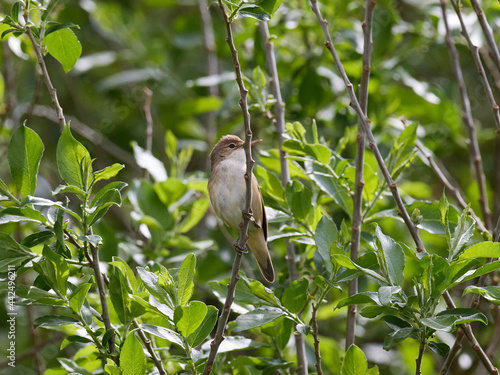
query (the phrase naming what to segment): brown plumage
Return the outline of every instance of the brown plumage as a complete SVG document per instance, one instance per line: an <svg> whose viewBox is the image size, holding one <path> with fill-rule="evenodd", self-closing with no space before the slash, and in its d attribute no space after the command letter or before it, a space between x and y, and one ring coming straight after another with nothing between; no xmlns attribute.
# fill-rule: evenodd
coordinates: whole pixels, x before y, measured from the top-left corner
<svg viewBox="0 0 500 375"><path fill-rule="evenodd" d="M211 204L216 214L227 226L237 229L242 221L242 212L245 205L246 185L244 176L246 172L246 161L245 152L243 147L244 143L239 137L232 135L226 135L216 144L210 155L211 163L211 176L208 183L208 188ZM273 266L267 246L267 220L263 200L257 180L252 173L252 208L254 221L250 222L248 233L248 247L256 259L262 274L268 282L273 282L275 278ZM258 142L254 141L252 145Z"/></svg>

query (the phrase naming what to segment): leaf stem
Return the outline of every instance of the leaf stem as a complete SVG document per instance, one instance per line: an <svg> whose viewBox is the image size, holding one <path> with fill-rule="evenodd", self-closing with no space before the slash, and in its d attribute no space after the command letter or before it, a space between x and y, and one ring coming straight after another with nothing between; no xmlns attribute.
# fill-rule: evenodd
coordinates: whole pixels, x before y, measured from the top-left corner
<svg viewBox="0 0 500 375"><path fill-rule="evenodd" d="M132 323L136 329L141 340L144 344L154 363L158 370L160 375L167 375L167 373L164 368L161 359L156 354L152 346L151 341L147 337L144 332L135 318L133 320L132 318Z"/></svg>
<svg viewBox="0 0 500 375"><path fill-rule="evenodd" d="M320 341L318 331L319 333L317 318L317 311L319 307L319 303L317 304L313 304L312 307L312 320L314 343L314 349L316 361L315 365L317 370L318 375L322 375L323 373L321 362L321 357L319 345L320 345Z"/></svg>

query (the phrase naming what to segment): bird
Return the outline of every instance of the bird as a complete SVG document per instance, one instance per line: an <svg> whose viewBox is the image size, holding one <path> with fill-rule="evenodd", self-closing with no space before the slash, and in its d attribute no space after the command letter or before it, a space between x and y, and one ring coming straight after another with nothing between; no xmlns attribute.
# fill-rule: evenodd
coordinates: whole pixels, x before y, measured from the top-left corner
<svg viewBox="0 0 500 375"><path fill-rule="evenodd" d="M231 228L238 229L242 220L242 213L245 207L246 197L246 158L243 140L234 135L224 135L214 147L210 154L211 170L211 175L208 182L208 189L211 205L217 217L221 219L224 224ZM275 280L273 265L267 245L267 235L268 231L266 214L263 199L257 179L252 172L252 202L253 220L249 223L247 246L255 258L262 274L267 281L271 283ZM252 147L262 140L256 140L250 143Z"/></svg>

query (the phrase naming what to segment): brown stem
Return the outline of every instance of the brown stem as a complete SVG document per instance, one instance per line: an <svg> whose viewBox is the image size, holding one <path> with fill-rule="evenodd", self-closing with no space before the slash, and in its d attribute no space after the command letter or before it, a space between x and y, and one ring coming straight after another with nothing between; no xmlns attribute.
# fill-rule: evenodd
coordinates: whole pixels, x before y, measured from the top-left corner
<svg viewBox="0 0 500 375"><path fill-rule="evenodd" d="M490 27L483 11L480 4L477 0L471 0L471 4L476 14L484 35L491 54L493 60L498 71L500 73L500 53L496 44L491 27Z"/></svg>
<svg viewBox="0 0 500 375"><path fill-rule="evenodd" d="M461 26L461 33L465 38L467 42L472 54L484 89L487 95L488 100L492 108L493 112L494 120L497 128L497 132L500 136L500 110L498 105L495 101L492 90L485 72L480 56L478 47L474 45L470 37L468 32L464 21L462 15L460 8L455 0L450 0L451 3L459 19Z"/></svg>
<svg viewBox="0 0 500 375"><path fill-rule="evenodd" d="M497 70L495 64L491 58L491 57L488 52L488 48L486 46L482 46L479 50L480 53L486 66L492 75L493 81L498 91L500 91L500 71Z"/></svg>
<svg viewBox="0 0 500 375"><path fill-rule="evenodd" d="M218 324L215 336L211 343L210 352L204 370L203 374L206 375L211 373L217 352L220 345L224 339L224 332L234 298L236 285L239 279L238 273L240 268L243 253L246 252L248 237L248 230L249 224L252 218L252 173L255 162L252 157L251 148L252 134L247 102L247 95L248 91L244 85L240 64L238 58L238 53L235 46L232 33L231 24L225 10L222 0L219 0L219 7L223 17L226 29L227 36L226 40L229 46L233 60L236 78L240 93L240 98L239 103L243 113L245 136L244 146L246 159L246 169L245 176L246 184L245 207L242 213L243 221L240 226L240 236L233 246L236 253L232 268L231 279L228 288L228 292L224 306L218 320Z"/></svg>
<svg viewBox="0 0 500 375"><path fill-rule="evenodd" d="M140 325L135 318L132 321L132 323L137 330L139 336L141 340L144 344L154 363L158 370L160 375L167 375L167 373L164 368L161 359L155 353L150 340L147 337L144 332L141 328Z"/></svg>
<svg viewBox="0 0 500 375"><path fill-rule="evenodd" d="M491 228L491 215L488 202L486 187L486 183L479 146L476 135L475 128L471 112L470 103L463 77L462 70L460 65L458 52L452 38L451 31L449 27L446 12L446 4L445 0L440 1L446 33L445 39L449 51L453 73L458 84L460 98L460 102L462 109L462 120L469 134L470 145L470 153L471 163L474 167L474 171L480 192L480 201L485 227L490 230Z"/></svg>
<svg viewBox="0 0 500 375"><path fill-rule="evenodd" d="M274 114L272 120L276 128L280 158L281 172L281 182L285 188L290 180L287 155L283 148L285 125L285 104L282 98L279 78L273 42L270 39L270 34L267 22L260 22L258 26L264 46L268 71L270 78L269 82L273 96L276 101L274 108ZM297 357L298 373L304 375L308 372L304 338L301 334L294 335ZM289 279L292 282L298 279L298 275L296 263L295 248L294 243L287 239L285 243L287 252L287 262L289 273Z"/></svg>
<svg viewBox="0 0 500 375"><path fill-rule="evenodd" d="M321 26L326 41L325 46L330 52L334 60L335 65L343 80L351 101L350 105L355 111L363 127L368 139L370 148L374 154L380 169L390 189L397 206L400 214L404 221L415 243L418 252L423 252L425 248L421 240L417 229L413 223L398 192L397 185L392 178L376 143L375 139L371 130L370 121L364 114L359 102L353 90L353 86L348 77L335 49L328 28L328 22L322 18L318 5L317 0L310 0L311 8L315 14Z"/></svg>
<svg viewBox="0 0 500 375"><path fill-rule="evenodd" d="M318 330L317 315L318 305L314 304L312 306L312 318L313 328L314 346L316 361L315 365L317 370L318 375L321 375L323 372L321 362L321 356L319 347L320 343L319 335Z"/></svg>
<svg viewBox="0 0 500 375"><path fill-rule="evenodd" d="M43 79L51 97L54 106L56 110L59 124L62 132L66 124L66 120L64 116L63 110L59 103L57 91L52 84L40 47L37 43L34 37L30 27L28 27L26 32L33 46L37 59L39 65L41 69ZM27 18L26 16L26 21L28 21Z"/></svg>
<svg viewBox="0 0 500 375"><path fill-rule="evenodd" d="M418 356L416 360L416 370L415 374L418 375L422 375L421 368L425 346L425 340L421 339L419 347L419 352Z"/></svg>
<svg viewBox="0 0 500 375"><path fill-rule="evenodd" d="M476 339L471 328L470 324L466 323L459 326L463 332L470 342L472 348L476 353L476 354L486 369L490 374L497 374L499 373L497 368L493 366L490 359L479 344ZM443 295L443 296L447 304L448 308L457 308L447 290ZM458 342L458 335L457 340Z"/></svg>
<svg viewBox="0 0 500 375"><path fill-rule="evenodd" d="M99 260L99 254L98 247L91 246L92 259L91 260L91 267L93 268L95 276L102 308L102 317L105 327L106 331L107 331L113 328L110 321L109 312L106 295L103 276L100 269ZM118 363L117 355L115 345L115 336L116 335L112 334L109 340L109 348L111 356L114 362Z"/></svg>
<svg viewBox="0 0 500 375"><path fill-rule="evenodd" d="M351 244L351 260L355 261L358 258L360 245L361 229L363 219L362 210L363 200L362 196L365 183L363 179L364 167L365 133L362 122L358 118L358 128L356 153L355 162L355 189L353 199L352 241ZM372 28L374 8L377 3L373 0L366 0L365 11L365 18L362 25L364 37L363 62L361 80L359 89L360 105L365 116L367 115L368 95L368 89L371 65L371 55L373 46L372 33ZM355 342L355 331L357 310L355 305L349 305L347 316L346 338L345 351ZM358 280L355 278L349 282L349 297L358 293Z"/></svg>

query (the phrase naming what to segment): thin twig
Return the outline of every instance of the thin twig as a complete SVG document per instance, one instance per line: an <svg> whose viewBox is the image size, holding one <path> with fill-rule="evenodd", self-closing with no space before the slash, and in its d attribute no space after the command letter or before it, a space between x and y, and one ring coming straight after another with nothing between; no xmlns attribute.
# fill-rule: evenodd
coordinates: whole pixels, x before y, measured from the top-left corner
<svg viewBox="0 0 500 375"><path fill-rule="evenodd" d="M320 343L318 326L317 317L318 304L313 304L312 307L312 331L314 339L314 348L316 361L315 366L317 370L318 375L321 375L323 372L321 362L321 356L319 346Z"/></svg>
<svg viewBox="0 0 500 375"><path fill-rule="evenodd" d="M2 66L2 74L4 78L6 91L5 96L5 105L4 112L2 115L0 126L0 130L4 125L7 120L11 120L15 123L13 116L13 109L17 106L16 89L16 72L11 57L11 51L6 41L2 42L2 55L3 59Z"/></svg>
<svg viewBox="0 0 500 375"><path fill-rule="evenodd" d="M145 149L151 153L152 153L153 139L153 121L151 113L151 104L153 93L148 87L144 87L144 92L146 96L143 109L145 114L146 122L146 140ZM146 180L150 177L146 168L144 171L144 177Z"/></svg>
<svg viewBox="0 0 500 375"><path fill-rule="evenodd" d="M335 49L328 28L328 22L322 17L319 9L317 0L310 0L311 8L317 17L323 31L326 41L325 45L332 55L336 67L342 77L351 101L350 105L356 112L366 133L369 143L369 145L373 152L378 163L380 169L392 193L400 214L404 221L415 243L418 252L423 252L425 248L421 240L416 226L414 225L398 192L397 185L392 178L376 143L375 139L371 130L370 121L364 114L360 104L353 90L353 86L348 77Z"/></svg>
<svg viewBox="0 0 500 375"><path fill-rule="evenodd" d="M495 122L497 128L497 132L500 136L500 110L498 105L495 100L494 96L481 60L478 47L474 45L470 37L463 19L461 10L459 6L455 0L450 0L451 3L459 19L461 26L461 32L467 41L470 50L472 54L480 77L484 88L487 95L488 100L492 108Z"/></svg>
<svg viewBox="0 0 500 375"><path fill-rule="evenodd" d="M276 101L274 108L274 114L272 121L276 128L280 158L281 172L281 181L284 188L290 180L287 155L283 148L285 125L285 104L282 98L274 46L271 40L267 22L260 22L258 26L264 46L268 71L270 78L269 82L273 96ZM299 374L304 375L308 372L304 338L302 334L294 335L297 357L297 369ZM286 239L287 261L290 282L292 282L298 279L298 275L296 263L295 248L294 244L288 239Z"/></svg>
<svg viewBox="0 0 500 375"><path fill-rule="evenodd" d="M421 368L423 357L425 346L425 340L423 340L421 339L419 347L419 352L418 356L416 360L416 370L415 374L418 375L422 375Z"/></svg>
<svg viewBox="0 0 500 375"><path fill-rule="evenodd" d="M37 59L39 66L40 66L43 78L52 100L52 102L56 110L59 124L62 131L66 125L66 120L64 116L63 110L59 103L57 91L52 84L40 47L36 41L34 37L30 27L27 27L26 32L33 46ZM27 23L28 21L27 16L25 16Z"/></svg>
<svg viewBox="0 0 500 375"><path fill-rule="evenodd" d="M494 374L498 375L499 373L497 368L492 365L490 358L486 354L482 348L477 341L472 331L470 324L466 323L459 326L462 330L466 337L467 337L471 344L472 349L476 352L476 354L486 369L490 374ZM446 291L443 296L447 304L448 308L456 308L456 307L449 293Z"/></svg>
<svg viewBox="0 0 500 375"><path fill-rule="evenodd" d="M475 131L475 127L472 116L469 99L463 77L462 70L460 65L458 52L452 38L451 31L449 27L446 12L446 4L445 0L440 1L446 33L445 40L449 51L453 73L458 84L460 98L460 102L462 109L462 120L469 134L470 145L470 153L471 163L474 167L475 176L478 183L480 194L479 202L481 206L485 227L491 230L491 213L488 204L488 200L486 188L486 181L483 168L480 150Z"/></svg>
<svg viewBox="0 0 500 375"><path fill-rule="evenodd" d="M493 81L498 91L500 91L500 71L497 70L495 64L492 59L489 53L488 54L488 49L486 46L482 46L479 50L480 53L486 66L492 75Z"/></svg>
<svg viewBox="0 0 500 375"><path fill-rule="evenodd" d="M420 140L417 140L416 145L417 148L428 161L430 166L438 177L448 190L452 193L456 200L459 206L463 209L467 208L467 204L462 195L460 189L452 184L447 177L448 172L444 170L438 164L434 159L433 156L423 144ZM479 232L488 231L485 227L482 221L475 213L471 208L469 211L469 213L476 222L476 226Z"/></svg>
<svg viewBox="0 0 500 375"><path fill-rule="evenodd" d="M476 14L482 30L489 48L492 57L498 71L500 73L500 53L496 44L493 34L492 30L487 20L479 2L476 0L471 0L471 4Z"/></svg>
<svg viewBox="0 0 500 375"><path fill-rule="evenodd" d="M361 120L358 120L358 128L356 153L355 162L355 189L353 199L353 212L352 231L351 254L351 260L355 261L358 257L360 245L361 232L361 228L363 217L362 213L364 180L363 181L364 167L365 133ZM360 104L365 116L367 115L368 95L368 88L370 75L371 55L373 46L372 35L372 28L374 8L377 3L373 0L366 0L365 11L365 18L362 25L364 36L363 63L361 81L359 89ZM346 350L355 342L355 331L357 310L355 304L348 306L346 334L346 342L345 346ZM355 278L349 282L349 297L358 293L358 280Z"/></svg>
<svg viewBox="0 0 500 375"><path fill-rule="evenodd" d="M236 253L232 268L232 272L225 303L218 320L218 324L215 336L211 343L209 355L204 369L203 374L206 375L211 373L217 352L220 345L224 339L224 333L235 294L236 285L239 279L238 273L240 268L243 253L246 252L248 237L248 229L252 216L252 173L255 162L252 157L251 150L252 133L250 122L250 115L248 111L247 98L248 91L244 85L240 64L238 58L238 52L235 46L232 33L231 24L225 10L222 0L219 0L219 7L224 19L227 36L226 40L229 46L233 60L237 83L240 91L240 97L239 104L242 110L243 116L245 135L244 145L246 160L246 169L245 176L246 185L245 206L242 214L243 220L240 226L240 236L233 246Z"/></svg>
<svg viewBox="0 0 500 375"><path fill-rule="evenodd" d="M144 344L154 363L158 370L160 375L167 375L167 373L164 368L161 359L156 354L151 344L151 342L147 337L144 332L141 328L140 325L135 318L132 321L132 323L137 330L139 336L141 340Z"/></svg>
<svg viewBox="0 0 500 375"><path fill-rule="evenodd" d="M99 260L99 252L98 247L91 245L92 258L91 263L91 267L93 268L95 276L100 298L102 310L102 314L101 314L105 327L106 331L107 331L113 328L110 321L109 312L106 295L103 276L100 269ZM114 362L118 363L115 345L115 334L112 334L109 340L109 348L111 356Z"/></svg>

